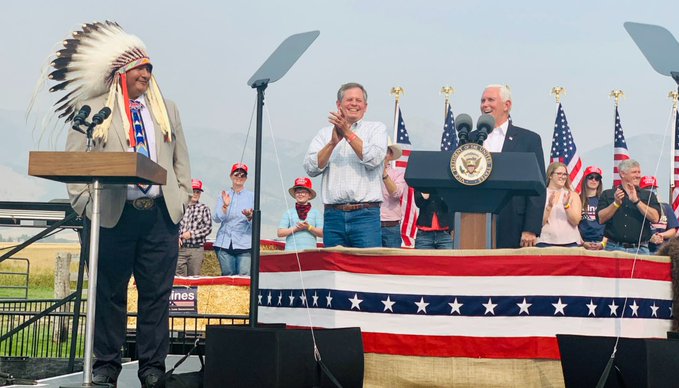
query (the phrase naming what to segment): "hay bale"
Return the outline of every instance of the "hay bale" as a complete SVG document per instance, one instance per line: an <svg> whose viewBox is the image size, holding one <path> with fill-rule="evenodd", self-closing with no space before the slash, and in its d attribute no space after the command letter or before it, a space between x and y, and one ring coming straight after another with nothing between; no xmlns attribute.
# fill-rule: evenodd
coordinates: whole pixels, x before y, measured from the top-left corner
<svg viewBox="0 0 679 388"><path fill-rule="evenodd" d="M198 314L205 314L236 315L248 315L249 311L249 286L215 285L202 285L198 287ZM191 319L186 321L184 318L172 318L170 324L173 330L183 331L204 330L207 323L207 319L198 319L196 324L196 320ZM138 294L133 278L128 285L128 312L137 312ZM136 325L136 318L128 318L128 328L134 328Z"/></svg>
<svg viewBox="0 0 679 388"><path fill-rule="evenodd" d="M201 269L201 276L221 276L221 268L214 249L209 251L205 251L205 257L202 264Z"/></svg>

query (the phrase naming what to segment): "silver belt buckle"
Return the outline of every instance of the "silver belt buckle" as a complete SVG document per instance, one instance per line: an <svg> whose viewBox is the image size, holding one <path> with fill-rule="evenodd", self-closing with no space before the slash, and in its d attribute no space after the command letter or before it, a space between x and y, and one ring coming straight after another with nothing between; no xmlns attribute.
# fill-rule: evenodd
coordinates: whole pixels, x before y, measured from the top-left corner
<svg viewBox="0 0 679 388"><path fill-rule="evenodd" d="M154 208L155 204L155 202L153 198L145 197L141 197L136 199L132 202L134 208L138 210L149 210Z"/></svg>

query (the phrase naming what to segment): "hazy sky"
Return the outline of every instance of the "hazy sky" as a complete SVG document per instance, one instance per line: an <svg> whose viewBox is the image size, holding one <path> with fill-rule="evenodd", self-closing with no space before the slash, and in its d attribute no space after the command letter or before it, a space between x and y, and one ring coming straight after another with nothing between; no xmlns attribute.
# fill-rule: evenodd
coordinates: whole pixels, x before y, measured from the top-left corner
<svg viewBox="0 0 679 388"><path fill-rule="evenodd" d="M341 83L354 80L364 83L370 93L368 117L393 125L393 102L388 90L398 84L407 90L401 102L406 122L412 122L411 141L427 145L423 137L439 137L444 105L438 91L445 84L457 89L452 101L455 113L478 114L478 102L482 88L489 83L508 83L513 89L515 122L541 133L544 143L550 142L554 115L554 101L548 91L557 84L569 89L563 102L578 145L586 150L611 140L612 103L607 93L614 88L626 91L621 110L626 135L663 131L669 109L666 93L675 86L671 80L654 73L621 25L627 20L661 25L679 34L673 14L674 2L602 1L549 2L403 1L254 1L250 2L148 1L114 7L111 2L71 1L54 2L29 0L4 3L0 19L3 85L0 95L0 109L25 110L42 64L58 42L83 21L111 19L119 22L126 30L141 37L148 46L162 91L179 104L185 127L198 126L241 132L247 128L255 94L245 82L285 37L298 32L320 29L320 37L285 78L269 87L267 101L274 127L278 136L311 137L326 121L327 111L334 108L334 93ZM431 121L433 128L417 128L416 123Z"/></svg>
<svg viewBox="0 0 679 388"><path fill-rule="evenodd" d="M567 87L563 102L575 141L582 153L612 142L613 132L613 103L607 94L613 89L625 90L620 109L626 137L665 133L671 104L666 95L677 85L653 71L622 26L626 20L662 25L679 37L675 2L603 1L546 2L542 1L417 1L251 1L247 2L151 1L128 3L82 1L25 1L4 2L0 14L1 52L0 71L4 76L0 94L0 109L24 112L43 64L59 41L83 22L107 19L117 21L128 31L145 40L154 64L154 71L164 95L177 102L188 139L201 136L201 128L214 129L212 143L216 150L231 139L230 133L246 133L256 93L245 82L284 38L295 33L320 29L320 36L284 78L268 87L266 99L275 136L307 144L320 128L327 124L327 112L334 109L335 92L340 84L350 81L363 82L369 93L368 119L382 121L393 127L393 100L388 91L397 84L407 90L400 103L415 149L436 149L440 141L443 113L442 85L450 85L457 89L451 100L455 114L466 112L477 118L481 91L489 83L506 83L512 87L514 104L512 113L515 123L540 133L546 151L551 141L556 106L549 90L556 85ZM631 155L655 155L658 149L635 149L635 144L629 144ZM224 155L224 165L216 167L224 170L241 155ZM190 149L192 156L204 150Z"/></svg>

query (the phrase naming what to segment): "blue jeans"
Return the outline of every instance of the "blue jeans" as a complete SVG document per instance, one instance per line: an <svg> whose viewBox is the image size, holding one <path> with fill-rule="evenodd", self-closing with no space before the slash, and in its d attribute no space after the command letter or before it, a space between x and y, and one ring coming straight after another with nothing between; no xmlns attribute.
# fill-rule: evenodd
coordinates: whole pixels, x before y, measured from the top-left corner
<svg viewBox="0 0 679 388"><path fill-rule="evenodd" d="M395 225L397 226L381 227L382 239L382 247L397 248L401 248L402 240L401 236L400 225Z"/></svg>
<svg viewBox="0 0 679 388"><path fill-rule="evenodd" d="M338 246L362 248L377 247L381 247L381 234L380 211L379 207L367 208L352 211L342 211L337 209L329 208L325 209L324 214L323 240L325 247L331 247Z"/></svg>
<svg viewBox="0 0 679 388"><path fill-rule="evenodd" d="M250 275L251 259L251 252L249 251L243 253L235 254L230 253L228 250L220 248L216 248L217 257L220 265L222 274L223 276L234 275L241 275L248 276Z"/></svg>
<svg viewBox="0 0 679 388"><path fill-rule="evenodd" d="M605 248L606 251L621 251L633 254L637 254L637 250L639 255L648 255L650 254L649 250L648 245L643 245L638 248L634 247L626 248L622 245L612 241L608 241Z"/></svg>
<svg viewBox="0 0 679 388"><path fill-rule="evenodd" d="M415 243L415 249L453 249L453 241L451 236L450 231L426 231L418 230L417 233Z"/></svg>

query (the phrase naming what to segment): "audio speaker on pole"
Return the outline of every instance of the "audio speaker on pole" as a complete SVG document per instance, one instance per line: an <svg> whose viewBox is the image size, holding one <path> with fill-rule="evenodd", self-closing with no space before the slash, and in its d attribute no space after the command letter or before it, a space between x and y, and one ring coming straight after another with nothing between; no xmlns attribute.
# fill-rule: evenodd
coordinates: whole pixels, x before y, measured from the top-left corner
<svg viewBox="0 0 679 388"><path fill-rule="evenodd" d="M207 326L205 350L205 387L336 387L332 381L315 360L311 329L290 329L270 327L253 327L226 325L223 326ZM344 387L362 387L364 370L363 346L360 328L343 328L339 329L317 329L313 331L323 364L334 378Z"/></svg>
<svg viewBox="0 0 679 388"><path fill-rule="evenodd" d="M679 385L679 340L620 338L617 347L617 351L605 384L605 388L630 387L669 387ZM584 336L574 335L557 335L558 342L561 355L561 362L566 387L594 387L602 376L611 357L616 341L615 337Z"/></svg>

